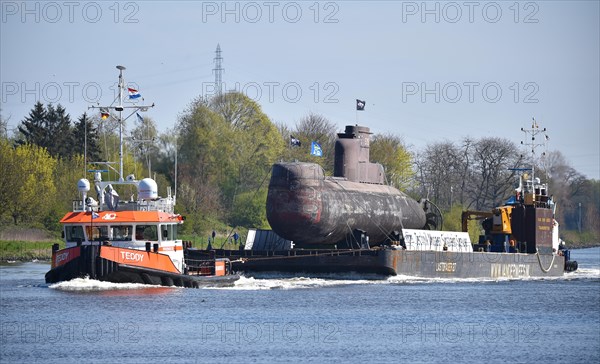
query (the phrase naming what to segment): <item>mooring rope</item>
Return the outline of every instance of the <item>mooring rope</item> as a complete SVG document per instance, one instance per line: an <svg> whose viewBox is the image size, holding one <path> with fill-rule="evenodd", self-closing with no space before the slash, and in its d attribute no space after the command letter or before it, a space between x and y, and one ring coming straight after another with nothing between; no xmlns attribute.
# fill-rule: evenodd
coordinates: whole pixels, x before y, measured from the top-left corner
<svg viewBox="0 0 600 364"><path fill-rule="evenodd" d="M541 269L544 273L548 273L551 269L553 265L556 255L553 254L552 260L547 270L542 265L541 259L540 256L539 251L536 247L536 255Z"/></svg>

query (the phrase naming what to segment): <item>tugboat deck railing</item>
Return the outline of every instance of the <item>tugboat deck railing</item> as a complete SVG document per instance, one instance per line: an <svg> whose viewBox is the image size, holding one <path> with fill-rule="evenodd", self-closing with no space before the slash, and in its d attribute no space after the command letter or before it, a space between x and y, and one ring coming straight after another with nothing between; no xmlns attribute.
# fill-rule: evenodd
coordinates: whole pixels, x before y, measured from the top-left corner
<svg viewBox="0 0 600 364"><path fill-rule="evenodd" d="M114 211L156 211L174 214L174 202L172 198L161 198L161 199L146 201L128 201L120 202ZM73 212L81 212L90 211L90 209L80 200L75 200L73 203ZM105 211L109 210L106 204L101 205L103 206L97 206L91 207L91 211Z"/></svg>

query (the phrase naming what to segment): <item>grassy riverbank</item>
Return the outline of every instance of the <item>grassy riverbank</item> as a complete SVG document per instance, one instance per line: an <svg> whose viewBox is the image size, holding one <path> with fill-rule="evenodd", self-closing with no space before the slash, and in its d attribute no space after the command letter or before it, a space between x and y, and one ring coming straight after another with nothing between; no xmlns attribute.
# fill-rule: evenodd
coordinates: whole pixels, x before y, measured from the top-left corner
<svg viewBox="0 0 600 364"><path fill-rule="evenodd" d="M30 261L35 259L40 260L50 260L52 253L52 244L59 243L60 247L64 247L65 244L59 240L53 241L36 242L28 241L18 241L12 240L10 241L0 241L0 261Z"/></svg>
<svg viewBox="0 0 600 364"><path fill-rule="evenodd" d="M30 261L35 259L40 260L51 260L52 245L58 242L60 247L66 246L56 234L42 228L22 226L12 226L0 226L0 262L13 261Z"/></svg>
<svg viewBox="0 0 600 364"><path fill-rule="evenodd" d="M600 246L600 238L595 234L591 232L584 232L580 233L574 230L561 230L561 237L566 243L568 248L587 248Z"/></svg>

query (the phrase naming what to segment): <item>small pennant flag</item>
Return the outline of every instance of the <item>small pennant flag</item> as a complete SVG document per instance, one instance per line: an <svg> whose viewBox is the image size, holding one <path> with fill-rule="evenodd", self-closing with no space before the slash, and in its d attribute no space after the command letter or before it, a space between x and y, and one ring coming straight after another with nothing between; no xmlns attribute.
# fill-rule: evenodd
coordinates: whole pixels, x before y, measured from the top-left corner
<svg viewBox="0 0 600 364"><path fill-rule="evenodd" d="M366 103L367 102L357 99L356 100L356 110L359 111L364 111Z"/></svg>
<svg viewBox="0 0 600 364"><path fill-rule="evenodd" d="M101 114L101 118L102 120L106 120L110 115L107 109L103 108L100 109Z"/></svg>
<svg viewBox="0 0 600 364"><path fill-rule="evenodd" d="M322 157L322 149L319 143L314 141L311 144L311 155L319 157Z"/></svg>
<svg viewBox="0 0 600 364"><path fill-rule="evenodd" d="M142 116L138 113L136 113L137 118L140 123L143 123L144 120Z"/></svg>
<svg viewBox="0 0 600 364"><path fill-rule="evenodd" d="M301 145L301 144L300 140L294 137L295 136L290 136L290 142L291 146L295 146L300 147Z"/></svg>
<svg viewBox="0 0 600 364"><path fill-rule="evenodd" d="M141 96L137 90L132 88L128 88L129 95L129 99L136 99L141 97Z"/></svg>
<svg viewBox="0 0 600 364"><path fill-rule="evenodd" d="M92 219L95 219L100 217L100 215L98 213L94 212L92 212Z"/></svg>

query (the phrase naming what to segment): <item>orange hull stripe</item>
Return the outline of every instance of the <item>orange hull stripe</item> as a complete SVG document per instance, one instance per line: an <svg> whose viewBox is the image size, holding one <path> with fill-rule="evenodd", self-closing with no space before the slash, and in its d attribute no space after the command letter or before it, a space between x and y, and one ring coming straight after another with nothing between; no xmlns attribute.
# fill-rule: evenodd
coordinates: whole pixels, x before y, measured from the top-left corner
<svg viewBox="0 0 600 364"><path fill-rule="evenodd" d="M57 251L52 254L52 259L51 268L55 268L63 265L76 258L80 256L80 247L72 247Z"/></svg>
<svg viewBox="0 0 600 364"><path fill-rule="evenodd" d="M224 276L225 274L225 262L223 261L216 261L215 264L215 275L218 276Z"/></svg>
<svg viewBox="0 0 600 364"><path fill-rule="evenodd" d="M165 271L178 274L180 273L168 256L163 254L151 252L147 252L143 250L128 249L106 246L102 246L100 253L101 257L118 263L152 269Z"/></svg>

